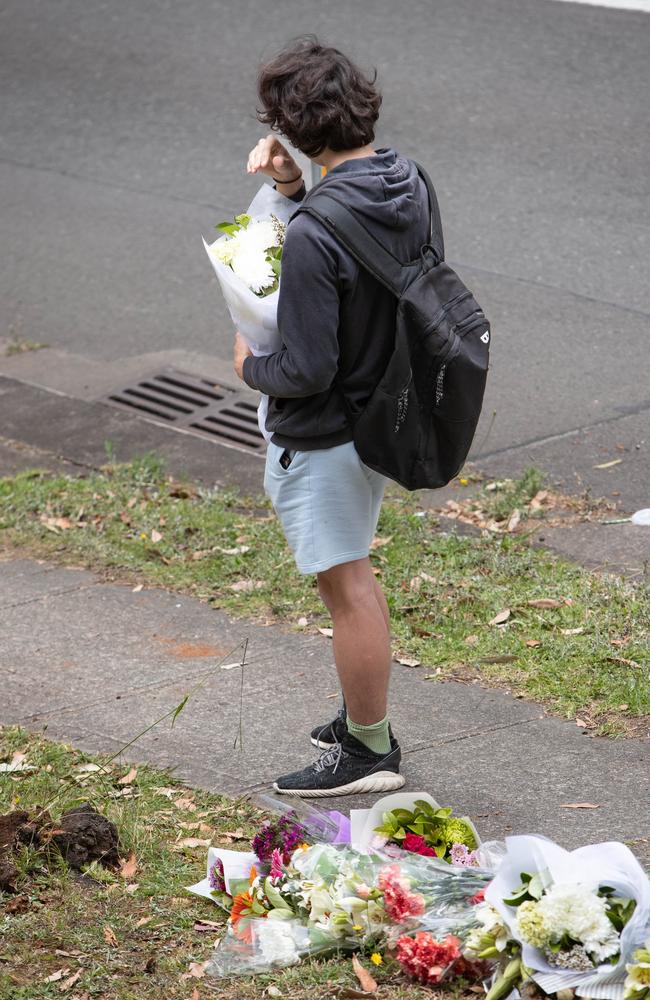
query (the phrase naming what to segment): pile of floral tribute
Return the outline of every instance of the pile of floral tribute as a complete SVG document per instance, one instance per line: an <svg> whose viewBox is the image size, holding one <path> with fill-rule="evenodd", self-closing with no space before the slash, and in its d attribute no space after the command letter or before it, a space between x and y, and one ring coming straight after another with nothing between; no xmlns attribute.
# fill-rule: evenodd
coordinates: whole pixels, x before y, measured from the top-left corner
<svg viewBox="0 0 650 1000"><path fill-rule="evenodd" d="M516 1000L527 983L535 986L537 996L588 997L592 1000L650 1000L650 881L629 849L618 843L600 844L568 852L546 838L535 836L509 837L505 843L482 844L472 822L440 807L430 796L399 793L383 798L370 810L352 810L350 819L337 812L287 812L264 824L254 838L250 853L209 849L207 877L189 890L212 899L230 913L228 927L207 970L215 976L262 972L294 964L306 957L341 952L363 952L378 966L388 957L395 958L410 979L431 986L457 978L484 984L488 1000Z"/></svg>

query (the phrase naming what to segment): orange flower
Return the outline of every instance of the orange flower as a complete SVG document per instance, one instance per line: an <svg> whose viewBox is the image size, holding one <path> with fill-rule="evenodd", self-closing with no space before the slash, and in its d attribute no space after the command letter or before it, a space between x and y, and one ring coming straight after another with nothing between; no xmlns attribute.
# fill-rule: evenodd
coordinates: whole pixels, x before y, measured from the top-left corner
<svg viewBox="0 0 650 1000"><path fill-rule="evenodd" d="M265 917L266 913L253 914L252 909L253 903L253 899L249 891L245 891L234 897L230 917L231 922L235 935L242 940L248 943L252 943L252 931L247 919L254 915L260 917Z"/></svg>

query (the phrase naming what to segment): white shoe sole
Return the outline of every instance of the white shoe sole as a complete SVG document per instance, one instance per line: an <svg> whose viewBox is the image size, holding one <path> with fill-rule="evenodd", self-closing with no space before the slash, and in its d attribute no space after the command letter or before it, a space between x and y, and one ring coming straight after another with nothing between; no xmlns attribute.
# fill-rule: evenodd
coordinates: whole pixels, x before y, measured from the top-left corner
<svg viewBox="0 0 650 1000"><path fill-rule="evenodd" d="M321 750L326 749L331 749L333 748L338 744L329 742L320 741L311 737L311 744Z"/></svg>
<svg viewBox="0 0 650 1000"><path fill-rule="evenodd" d="M316 798L389 791L401 788L406 783L403 775L388 771L379 771L356 780L347 784L327 789L287 789L278 787L276 782L273 786L274 790L280 794L296 797L307 798Z"/></svg>

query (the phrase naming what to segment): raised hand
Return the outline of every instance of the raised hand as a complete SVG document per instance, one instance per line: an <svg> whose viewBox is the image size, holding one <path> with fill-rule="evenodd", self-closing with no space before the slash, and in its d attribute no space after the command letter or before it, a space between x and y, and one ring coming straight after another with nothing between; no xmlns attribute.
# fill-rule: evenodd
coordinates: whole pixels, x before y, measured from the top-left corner
<svg viewBox="0 0 650 1000"><path fill-rule="evenodd" d="M259 141L249 154L247 164L247 173L252 174L261 172L283 183L291 183L301 178L302 172L295 160L283 144L279 141L275 135L271 134Z"/></svg>

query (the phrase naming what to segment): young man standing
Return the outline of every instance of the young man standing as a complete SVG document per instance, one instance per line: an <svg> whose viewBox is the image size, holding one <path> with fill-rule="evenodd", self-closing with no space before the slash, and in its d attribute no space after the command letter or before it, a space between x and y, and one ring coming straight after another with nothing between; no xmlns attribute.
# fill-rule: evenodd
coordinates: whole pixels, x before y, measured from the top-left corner
<svg viewBox="0 0 650 1000"><path fill-rule="evenodd" d="M312 731L312 742L324 751L312 765L278 779L274 787L283 794L310 797L393 790L402 786L400 750L388 723L387 706L391 653L388 605L368 560L386 480L361 462L353 444L352 424L383 374L394 347L396 304L394 296L357 262L314 217L300 212L287 228L277 317L283 348L270 356L253 357L238 334L235 343L235 371L249 386L271 396L266 427L273 435L267 454L264 483L301 573L316 573L319 592L332 617L334 655L345 703L335 720ZM391 148L375 149L372 144L381 98L373 83L345 55L309 36L292 43L261 69L258 85L261 120L328 171L318 188L343 201L386 248L402 261L415 259L428 236L429 212L426 191L414 165ZM273 134L261 140L249 155L247 172L268 174L283 195L300 203L306 192L299 166Z"/></svg>

